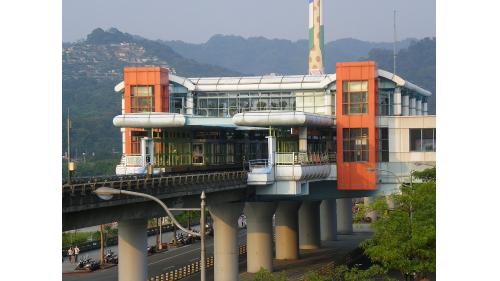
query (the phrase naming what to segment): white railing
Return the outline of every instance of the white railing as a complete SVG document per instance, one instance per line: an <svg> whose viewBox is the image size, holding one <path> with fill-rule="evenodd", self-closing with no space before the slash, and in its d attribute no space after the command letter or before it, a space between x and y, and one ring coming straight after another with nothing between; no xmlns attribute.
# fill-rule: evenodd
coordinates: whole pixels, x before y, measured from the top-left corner
<svg viewBox="0 0 500 281"><path fill-rule="evenodd" d="M123 155L122 160L120 164L121 164L124 162L125 166L135 166L140 167L144 166L143 163L143 159L141 155L126 155L124 157ZM125 158L125 161L124 161L123 161L123 157Z"/></svg>
<svg viewBox="0 0 500 281"><path fill-rule="evenodd" d="M316 153L294 152L287 152L285 153L281 152L275 153L276 165L316 165L330 163L334 163L336 159L335 154L331 153Z"/></svg>
<svg viewBox="0 0 500 281"><path fill-rule="evenodd" d="M249 160L249 170L252 171L253 169L260 168L268 167L269 164L268 159L255 159L253 160Z"/></svg>

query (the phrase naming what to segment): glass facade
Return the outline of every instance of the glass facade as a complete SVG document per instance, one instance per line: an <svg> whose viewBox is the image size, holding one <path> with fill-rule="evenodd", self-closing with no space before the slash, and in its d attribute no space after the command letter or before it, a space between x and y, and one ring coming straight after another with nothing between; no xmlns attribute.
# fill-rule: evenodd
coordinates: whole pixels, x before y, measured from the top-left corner
<svg viewBox="0 0 500 281"><path fill-rule="evenodd" d="M138 112L154 112L154 86L131 86L131 113Z"/></svg>
<svg viewBox="0 0 500 281"><path fill-rule="evenodd" d="M343 85L343 97L342 101L343 107L343 114L346 115L362 114L366 114L368 110L368 81L344 81L342 87Z"/></svg>
<svg viewBox="0 0 500 281"><path fill-rule="evenodd" d="M292 111L301 111L321 114L325 114L325 93L321 91L319 92L289 92L283 91L281 92L274 91L270 92L198 92L194 94L195 115L214 117L230 117L238 113L250 111L267 111L271 110Z"/></svg>
<svg viewBox="0 0 500 281"><path fill-rule="evenodd" d="M368 153L369 149L368 146L369 142L368 137L368 128L344 128L342 132L343 132L343 162L368 162Z"/></svg>
<svg viewBox="0 0 500 281"><path fill-rule="evenodd" d="M378 162L389 162L389 143L388 128L380 128L378 129L377 142L378 158Z"/></svg>
<svg viewBox="0 0 500 281"><path fill-rule="evenodd" d="M423 152L436 151L436 128L429 128L427 129L410 129L410 151L419 152Z"/></svg>

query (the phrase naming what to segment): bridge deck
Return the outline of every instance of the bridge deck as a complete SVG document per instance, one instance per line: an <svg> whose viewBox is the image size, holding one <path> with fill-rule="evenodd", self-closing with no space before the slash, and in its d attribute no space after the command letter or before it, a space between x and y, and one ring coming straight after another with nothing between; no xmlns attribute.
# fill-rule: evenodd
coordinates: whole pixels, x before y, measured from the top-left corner
<svg viewBox="0 0 500 281"><path fill-rule="evenodd" d="M180 174L161 176L155 176L150 178L144 177L129 177L119 178L115 177L95 179L90 178L84 181L76 181L70 185L66 183L62 185L62 195L63 213L68 212L72 212L101 207L105 207L128 203L131 201L141 201L144 199L133 198L129 196L116 196L108 201L101 200L92 192L102 186L145 193L153 195L159 198L166 198L190 195L199 194L204 190L208 193L212 191L219 191L230 188L231 189L246 187L247 171L221 171L219 172Z"/></svg>

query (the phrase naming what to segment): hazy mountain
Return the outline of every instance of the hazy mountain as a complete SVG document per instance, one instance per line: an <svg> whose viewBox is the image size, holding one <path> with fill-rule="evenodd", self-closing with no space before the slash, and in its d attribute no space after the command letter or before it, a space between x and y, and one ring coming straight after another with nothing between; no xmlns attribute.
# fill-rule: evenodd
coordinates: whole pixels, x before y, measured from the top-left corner
<svg viewBox="0 0 500 281"><path fill-rule="evenodd" d="M237 36L214 35L206 43L198 44L187 43L182 41L160 41L182 55L201 62L218 65L246 73L258 75L271 73L288 74L303 74L307 73L308 49L308 40L293 41L281 39L267 39L263 37L255 37L245 38ZM333 41L325 44L324 59L327 72L334 73L335 63L341 61L353 61L368 55L369 51L375 48L392 49L393 43L380 43L368 42L350 38ZM407 48L413 39L406 39L398 43L398 49Z"/></svg>
<svg viewBox="0 0 500 281"><path fill-rule="evenodd" d="M432 92L432 95L429 100L428 109L430 114L436 114L436 38L425 38L421 40L412 42L408 48L400 50L397 55L396 74L415 84ZM393 68L393 55L392 51L381 49L372 49L365 59L377 61L378 67L392 72Z"/></svg>

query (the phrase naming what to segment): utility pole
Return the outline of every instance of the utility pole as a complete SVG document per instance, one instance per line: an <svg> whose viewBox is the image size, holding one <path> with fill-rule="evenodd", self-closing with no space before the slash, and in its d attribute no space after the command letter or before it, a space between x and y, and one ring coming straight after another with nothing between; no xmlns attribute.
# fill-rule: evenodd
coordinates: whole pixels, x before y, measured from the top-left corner
<svg viewBox="0 0 500 281"><path fill-rule="evenodd" d="M201 198L201 202L200 209L201 212L200 217L200 222L201 246L200 244L201 252L201 256L200 261L201 265L200 269L201 281L206 281L206 263L205 259L206 255L205 248L205 236L206 232L205 225L205 213L206 201L205 203L206 196L204 191L203 191L200 198Z"/></svg>
<svg viewBox="0 0 500 281"><path fill-rule="evenodd" d="M71 157L70 134L71 123L70 118L70 111L68 106L67 113L67 161L68 177L67 182L68 180L68 184L71 184Z"/></svg>
<svg viewBox="0 0 500 281"><path fill-rule="evenodd" d="M393 47L393 74L396 75L396 59L397 55L396 44L397 40L396 25L396 10L394 10L393 13L393 33L394 38Z"/></svg>
<svg viewBox="0 0 500 281"><path fill-rule="evenodd" d="M102 224L100 226L100 255L101 265L104 265L104 242L105 244L104 237L104 228Z"/></svg>

